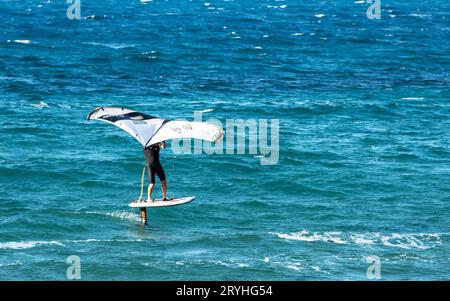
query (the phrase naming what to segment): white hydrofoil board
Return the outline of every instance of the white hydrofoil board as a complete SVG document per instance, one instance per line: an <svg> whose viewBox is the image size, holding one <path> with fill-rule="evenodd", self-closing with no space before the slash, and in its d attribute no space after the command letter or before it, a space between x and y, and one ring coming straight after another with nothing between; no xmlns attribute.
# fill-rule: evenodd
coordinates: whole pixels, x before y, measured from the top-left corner
<svg viewBox="0 0 450 301"><path fill-rule="evenodd" d="M150 201L139 201L141 202L134 201L129 204L129 207L136 208L145 208L162 207L175 206L185 204L191 202L196 199L194 198L196 197L185 197L181 198L173 198L167 201L162 201L161 199L157 199L153 201L149 202Z"/></svg>

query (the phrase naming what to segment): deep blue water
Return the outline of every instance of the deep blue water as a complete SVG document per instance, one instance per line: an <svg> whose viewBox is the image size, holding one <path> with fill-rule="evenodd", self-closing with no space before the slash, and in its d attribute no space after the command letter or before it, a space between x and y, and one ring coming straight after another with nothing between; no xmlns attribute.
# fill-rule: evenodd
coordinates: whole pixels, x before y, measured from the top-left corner
<svg viewBox="0 0 450 301"><path fill-rule="evenodd" d="M357 1L219 1L155 0L145 3L135 0L81 0L81 20L70 20L66 17L67 1L2 0L0 10L0 279L66 279L67 257L74 254L81 258L81 277L85 280L254 280L366 280L367 256L380 257L382 279L450 279L450 130L450 1L382 1L381 20L369 20L366 15L368 4ZM275 165L261 165L259 155L174 155L169 149L161 153L172 196L196 195L197 200L187 206L150 210L150 226L140 226L137 212L126 206L138 194L143 155L138 143L125 133L109 125L86 121L86 114L97 106L124 106L166 118L193 118L193 111L204 111L204 118L280 119L279 163Z"/></svg>

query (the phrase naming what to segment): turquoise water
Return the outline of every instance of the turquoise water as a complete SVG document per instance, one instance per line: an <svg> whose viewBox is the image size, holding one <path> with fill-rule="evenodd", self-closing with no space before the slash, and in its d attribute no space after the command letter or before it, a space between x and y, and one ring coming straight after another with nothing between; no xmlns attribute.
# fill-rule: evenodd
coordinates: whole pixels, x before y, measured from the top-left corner
<svg viewBox="0 0 450 301"><path fill-rule="evenodd" d="M381 258L381 280L449 279L450 273L450 182L450 101L450 6L448 1L382 1L382 16L378 21L366 18L367 4L356 1L148 1L81 1L81 20L67 20L65 1L1 1L0 7L0 280L66 279L67 257L74 254L81 258L81 279L91 280L365 280L369 255ZM125 133L109 125L85 121L87 112L100 105L123 106L167 118L193 118L193 111L203 111L204 118L280 119L280 158L277 165L261 165L259 155L176 155L168 149L161 153L171 196L197 196L194 202L184 206L151 210L149 227L141 227L137 212L126 207L139 193L140 174L144 159L138 143Z"/></svg>

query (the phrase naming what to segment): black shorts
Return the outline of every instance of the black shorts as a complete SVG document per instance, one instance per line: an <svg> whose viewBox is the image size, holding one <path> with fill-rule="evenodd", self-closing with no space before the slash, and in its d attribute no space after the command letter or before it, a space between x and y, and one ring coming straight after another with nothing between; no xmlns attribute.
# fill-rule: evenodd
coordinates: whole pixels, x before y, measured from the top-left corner
<svg viewBox="0 0 450 301"><path fill-rule="evenodd" d="M161 181L165 181L166 179L164 171L162 166L159 162L158 164L152 164L148 166L147 165L148 170L148 174L150 181L150 183L154 184L155 182L155 174L157 175L160 180Z"/></svg>

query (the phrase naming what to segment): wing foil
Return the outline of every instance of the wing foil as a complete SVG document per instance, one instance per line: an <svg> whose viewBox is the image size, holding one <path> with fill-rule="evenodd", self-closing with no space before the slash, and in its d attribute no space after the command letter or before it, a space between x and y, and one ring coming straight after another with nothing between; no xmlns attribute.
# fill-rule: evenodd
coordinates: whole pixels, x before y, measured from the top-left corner
<svg viewBox="0 0 450 301"><path fill-rule="evenodd" d="M218 142L223 136L223 129L213 124L200 122L196 122L169 120L159 118L143 113L123 108L107 107L101 107L92 111L87 118L89 120L98 120L112 124L127 132L137 140L138 140L143 147L147 146L171 139L186 138L202 139L211 142Z"/></svg>

